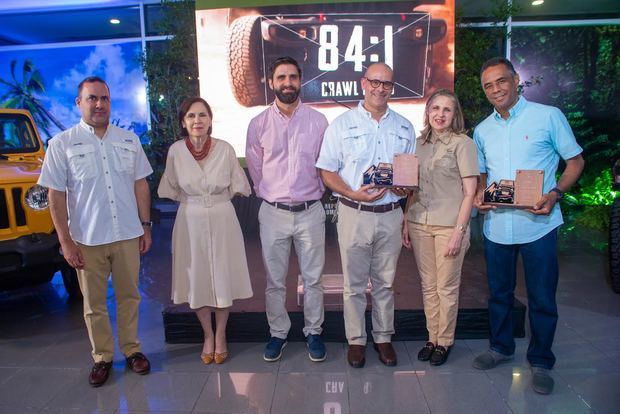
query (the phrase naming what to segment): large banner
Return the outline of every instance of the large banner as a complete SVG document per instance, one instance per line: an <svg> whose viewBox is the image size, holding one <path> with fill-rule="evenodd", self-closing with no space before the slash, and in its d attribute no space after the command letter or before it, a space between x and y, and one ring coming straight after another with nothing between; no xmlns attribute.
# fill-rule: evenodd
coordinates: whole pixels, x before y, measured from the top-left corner
<svg viewBox="0 0 620 414"><path fill-rule="evenodd" d="M244 156L246 131L249 121L274 100L274 95L268 84L268 67L271 62L280 56L291 56L299 62L302 70L301 99L325 114L330 121L364 98L360 80L368 66L375 62L385 62L394 69L395 86L390 106L410 119L420 131L425 100L437 88L453 89L454 69L454 0L331 2L327 4L313 4L309 1L202 1L198 0L196 14L201 95L210 103L214 112L214 136L230 141L239 156ZM222 4L241 7L217 8Z"/></svg>

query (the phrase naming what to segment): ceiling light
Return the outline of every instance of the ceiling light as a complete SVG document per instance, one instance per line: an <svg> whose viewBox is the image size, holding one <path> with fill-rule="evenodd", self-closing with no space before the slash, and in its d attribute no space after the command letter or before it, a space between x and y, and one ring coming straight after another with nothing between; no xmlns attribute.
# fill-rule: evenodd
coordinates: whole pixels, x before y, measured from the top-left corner
<svg viewBox="0 0 620 414"><path fill-rule="evenodd" d="M536 0L532 1L531 5L534 6L538 6L543 4L544 2L544 0Z"/></svg>
<svg viewBox="0 0 620 414"><path fill-rule="evenodd" d="M111 18L109 22L112 24L116 25L120 24L120 20L117 18Z"/></svg>

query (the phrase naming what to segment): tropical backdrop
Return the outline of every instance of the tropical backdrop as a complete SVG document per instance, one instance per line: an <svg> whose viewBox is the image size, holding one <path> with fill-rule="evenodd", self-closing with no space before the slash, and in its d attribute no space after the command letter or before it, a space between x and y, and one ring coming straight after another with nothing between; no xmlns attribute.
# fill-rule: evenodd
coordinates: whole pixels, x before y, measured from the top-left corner
<svg viewBox="0 0 620 414"><path fill-rule="evenodd" d="M57 133L77 123L81 117L75 103L78 83L85 77L95 75L104 78L110 87L112 103L111 123L133 131L139 136L146 136L148 115L146 101L146 86L139 60L141 53L141 46L139 42L127 43L12 51L0 51L0 107L28 109L33 115L45 142Z"/></svg>

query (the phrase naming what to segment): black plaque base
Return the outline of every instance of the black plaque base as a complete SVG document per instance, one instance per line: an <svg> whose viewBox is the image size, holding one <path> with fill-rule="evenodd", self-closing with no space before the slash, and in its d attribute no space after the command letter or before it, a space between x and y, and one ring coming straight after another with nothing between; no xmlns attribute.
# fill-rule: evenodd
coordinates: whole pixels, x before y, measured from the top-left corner
<svg viewBox="0 0 620 414"><path fill-rule="evenodd" d="M199 343L203 341L203 333L196 315L185 306L169 306L163 312L165 339L167 343ZM229 342L263 342L269 340L269 328L265 313L261 312L236 312L230 314L227 330L227 338ZM472 309L459 309L456 331L456 339L483 339L489 337L488 316L487 309ZM425 316L422 310L395 310L395 329L396 333L393 337L394 341L426 340ZM329 342L346 342L342 311L326 311L323 327L323 340ZM514 337L521 338L525 336L525 320L526 306L515 299L515 305L513 310ZM288 338L289 341L305 341L302 331L304 323L302 312L289 312L291 327ZM371 331L371 313L366 311L366 323L369 336Z"/></svg>

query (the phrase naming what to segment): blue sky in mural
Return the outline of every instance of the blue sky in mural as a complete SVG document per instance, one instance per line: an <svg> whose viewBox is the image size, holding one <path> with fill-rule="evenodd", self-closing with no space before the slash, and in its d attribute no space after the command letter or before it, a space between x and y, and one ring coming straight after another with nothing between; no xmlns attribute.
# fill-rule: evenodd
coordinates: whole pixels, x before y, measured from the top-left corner
<svg viewBox="0 0 620 414"><path fill-rule="evenodd" d="M146 86L138 59L141 52L140 42L117 44L105 44L93 46L66 47L50 49L7 51L0 52L0 79L13 83L10 68L11 61L16 60L15 75L17 82L22 82L22 69L24 61L28 58L41 74L46 93L35 95L47 110L67 128L79 122L80 114L75 104L78 83L86 77L94 75L102 77L110 87L112 103L111 122L127 129L132 130L139 136L147 130ZM0 98L8 91L8 87L0 83ZM52 136L60 131L56 126L51 125L49 129ZM44 141L48 138L42 133Z"/></svg>

